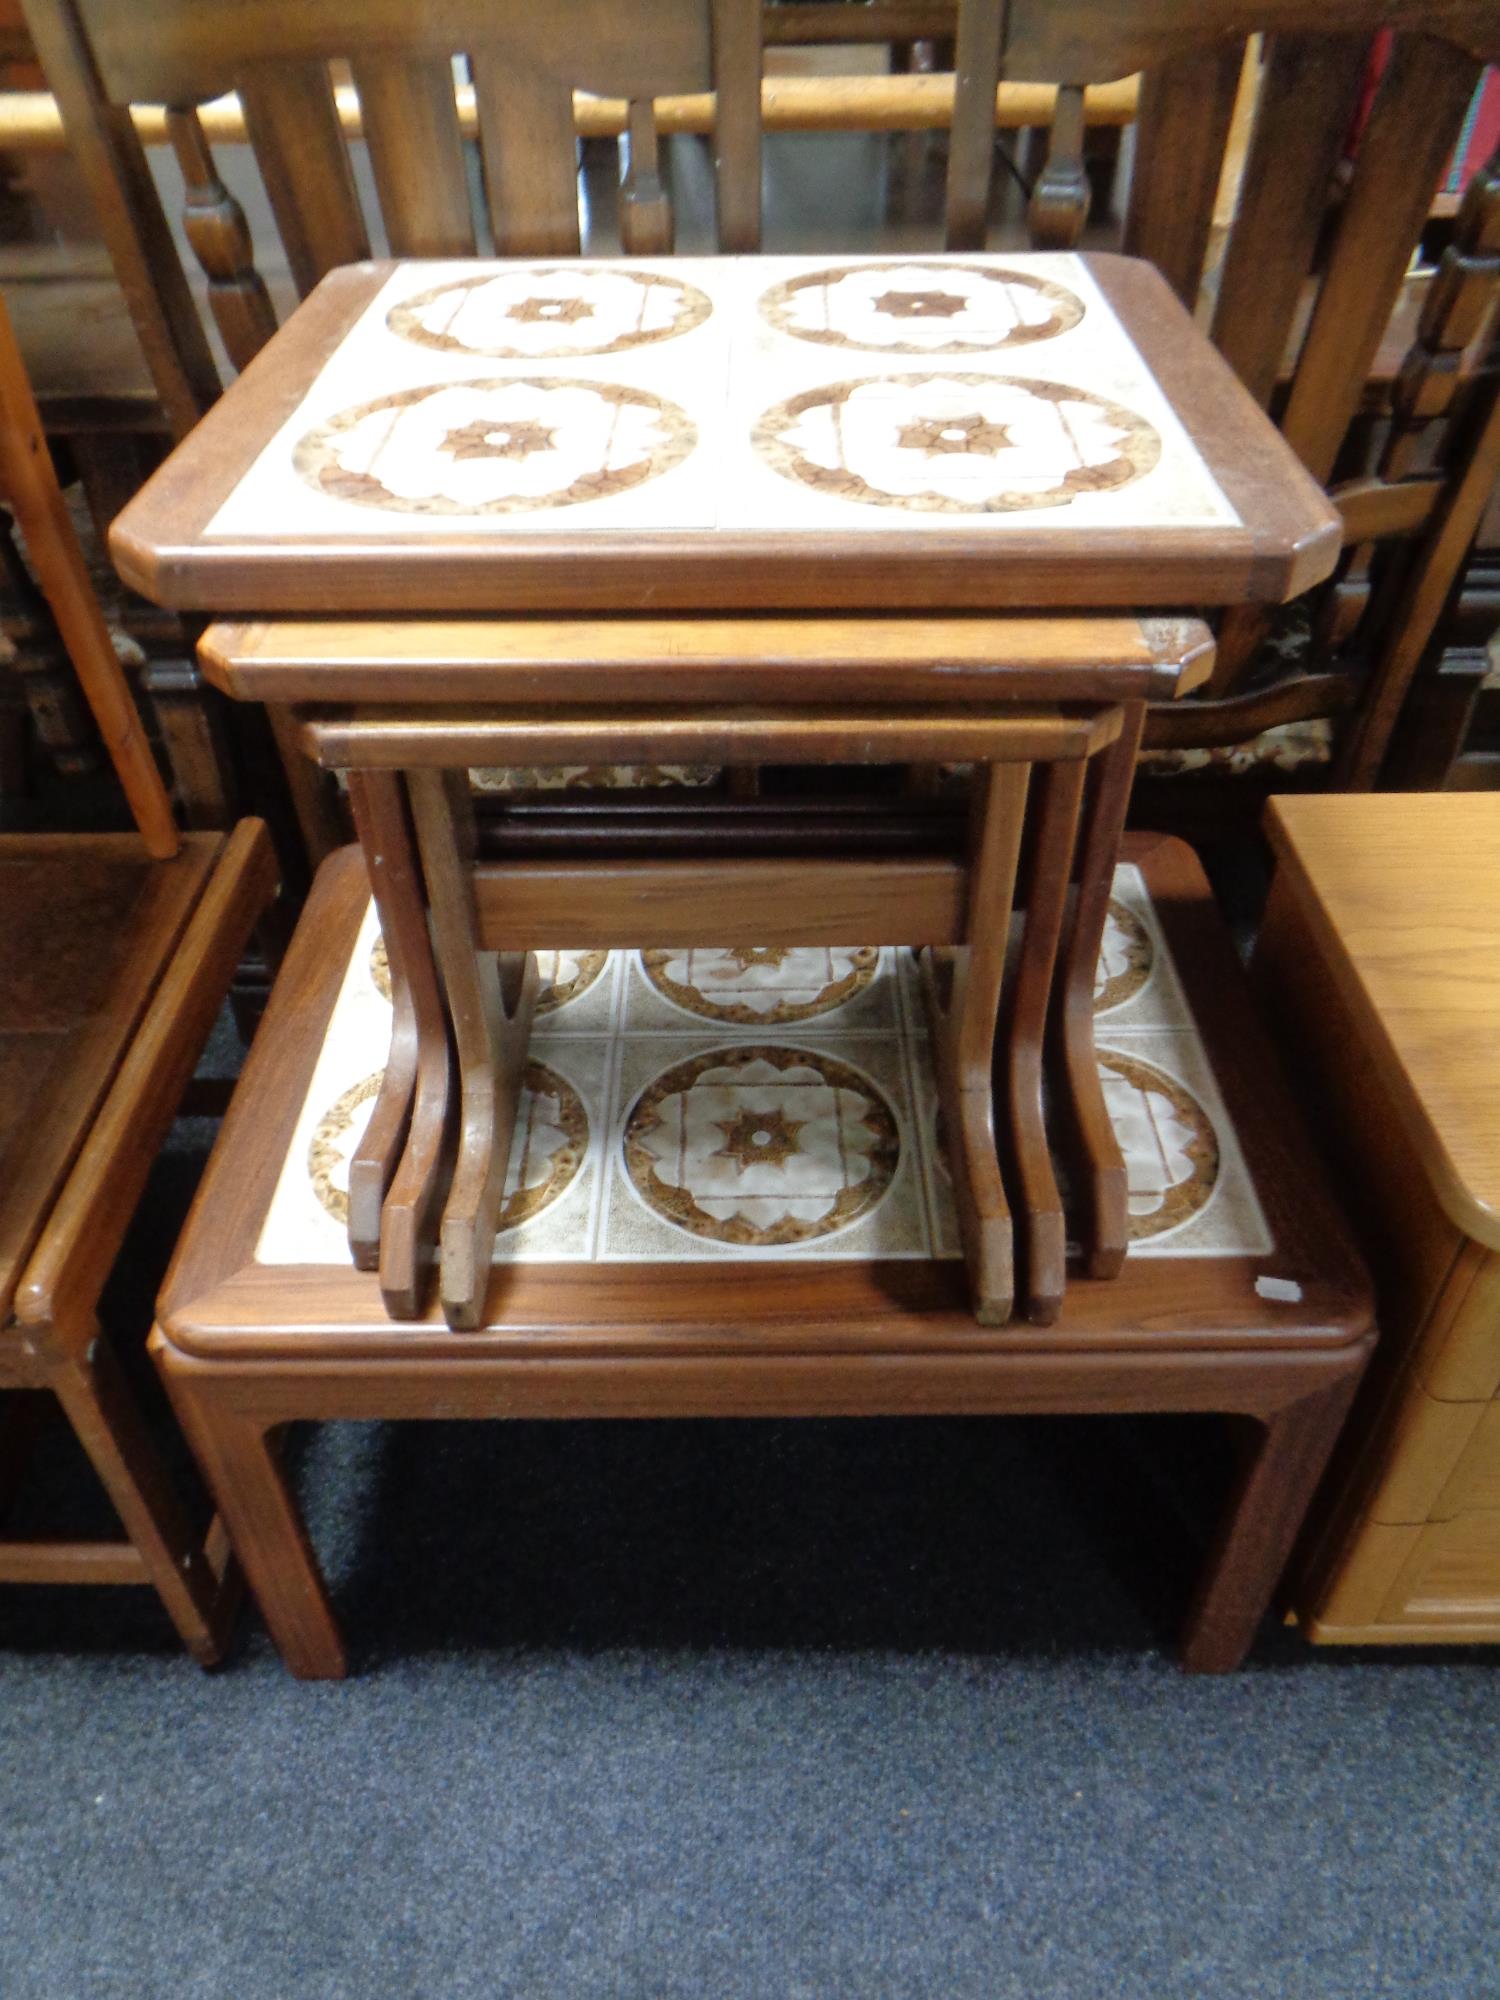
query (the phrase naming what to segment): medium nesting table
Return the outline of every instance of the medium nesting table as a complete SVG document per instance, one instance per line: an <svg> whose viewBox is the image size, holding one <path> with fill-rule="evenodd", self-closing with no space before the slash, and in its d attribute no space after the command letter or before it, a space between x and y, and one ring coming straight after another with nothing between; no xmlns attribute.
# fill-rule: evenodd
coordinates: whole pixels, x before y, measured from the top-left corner
<svg viewBox="0 0 1500 2000"><path fill-rule="evenodd" d="M175 608L272 621L210 630L205 669L228 692L297 711L312 754L346 774L392 957L398 1051L353 1177L350 1245L398 1317L418 1313L434 1244L450 1323L479 1326L537 984L525 955L544 946L925 946L951 1161L977 1318L1001 1324L1018 1294L1030 1318L1055 1318L1064 1285L1064 1220L1044 1122L1044 1067L1083 1196L1087 1268L1116 1273L1126 1245L1124 1172L1098 1086L1087 1002L1146 698L1182 693L1206 674L1210 641L1179 607L1287 597L1328 572L1339 531L1325 499L1149 267L1116 257L919 260L689 259L669 263L359 265L326 281L117 523L111 545L128 582ZM583 770L604 765L940 766L976 765L970 830L956 853L929 853L938 828L828 817L798 833L753 812L680 816L649 855L619 814L566 858L529 848L513 814L508 859L486 851L461 774L476 763ZM999 1031L1004 1077L997 1131L990 1063ZM1066 617L1123 607L1155 617Z"/></svg>

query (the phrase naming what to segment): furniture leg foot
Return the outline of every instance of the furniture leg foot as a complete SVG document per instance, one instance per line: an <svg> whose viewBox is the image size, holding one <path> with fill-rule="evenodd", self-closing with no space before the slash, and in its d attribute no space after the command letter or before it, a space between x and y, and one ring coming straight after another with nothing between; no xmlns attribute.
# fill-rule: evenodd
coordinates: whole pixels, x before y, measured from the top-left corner
<svg viewBox="0 0 1500 2000"><path fill-rule="evenodd" d="M1187 1672L1230 1672L1240 1664L1266 1612L1359 1381L1366 1342L1333 1381L1257 1421L1257 1436L1237 1475L1234 1492L1207 1559L1182 1635L1181 1660Z"/></svg>
<svg viewBox="0 0 1500 2000"><path fill-rule="evenodd" d="M52 1377L52 1386L186 1647L202 1666L213 1666L223 1657L229 1630L219 1578L194 1538L186 1515L111 1349L97 1334L83 1357L63 1363Z"/></svg>
<svg viewBox="0 0 1500 2000"><path fill-rule="evenodd" d="M151 1347L181 1425L195 1453L252 1592L288 1669L300 1679L339 1679L347 1673L346 1652L308 1536L263 1420L235 1414L212 1396L200 1394L163 1335L154 1332Z"/></svg>

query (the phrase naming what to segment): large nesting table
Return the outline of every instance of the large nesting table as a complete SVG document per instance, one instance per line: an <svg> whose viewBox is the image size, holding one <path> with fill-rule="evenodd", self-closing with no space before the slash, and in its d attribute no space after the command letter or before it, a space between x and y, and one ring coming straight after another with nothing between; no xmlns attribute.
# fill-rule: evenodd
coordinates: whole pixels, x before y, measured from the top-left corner
<svg viewBox="0 0 1500 2000"><path fill-rule="evenodd" d="M305 746L350 785L392 957L399 1050L354 1176L350 1244L397 1316L419 1312L433 1253L450 1322L479 1326L536 990L523 955L545 946L926 947L949 1149L977 1318L1055 1317L1064 1285L1064 1222L1047 1136L1044 1074L1083 1198L1087 1268L1117 1272L1126 1247L1125 1178L1097 1082L1087 1001L1146 699L1183 693L1206 675L1211 643L1188 609L1289 596L1328 572L1339 532L1328 503L1149 266L1113 257L355 265L328 278L116 524L112 548L127 579L157 601L223 618L204 638L205 671L229 693L297 713ZM832 766L941 767L976 765L970 826L945 852L939 814L877 801L877 813L694 809L657 823L601 818L566 852L513 809L487 841L460 775L474 764L566 773L802 767L815 808ZM990 1063L999 1035L1003 1081L997 1108Z"/></svg>

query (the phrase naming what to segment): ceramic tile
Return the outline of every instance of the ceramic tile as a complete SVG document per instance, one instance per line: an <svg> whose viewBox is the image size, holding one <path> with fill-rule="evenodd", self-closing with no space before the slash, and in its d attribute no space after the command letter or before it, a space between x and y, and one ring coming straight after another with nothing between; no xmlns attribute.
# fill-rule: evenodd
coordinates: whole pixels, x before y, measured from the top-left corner
<svg viewBox="0 0 1500 2000"><path fill-rule="evenodd" d="M908 1051L899 1037L871 1039L782 1031L773 1040L658 1036L621 1039L605 1211L596 1254L603 1261L809 1256L822 1260L931 1255L912 1115Z"/></svg>
<svg viewBox="0 0 1500 2000"><path fill-rule="evenodd" d="M646 950L622 955L625 960L623 1028L627 1034L680 1033L708 1026L731 1035L799 1030L810 1025L838 1034L896 1032L900 1021L894 949L871 947L747 948L733 949Z"/></svg>
<svg viewBox="0 0 1500 2000"><path fill-rule="evenodd" d="M806 950L760 956L724 951L542 954L543 991L507 1186L509 1223L497 1241L497 1261L663 1260L957 1256L958 1240L912 953L902 950ZM1271 1247L1267 1227L1142 878L1123 867L1114 880L1115 915L1101 963L1099 1045L1107 1102L1128 1160L1134 1256L1256 1254ZM261 1234L257 1257L265 1263L340 1262L346 1257L347 1165L368 1117L390 1042L389 979L372 910L361 928Z"/></svg>
<svg viewBox="0 0 1500 2000"><path fill-rule="evenodd" d="M213 536L417 537L435 532L679 531L694 529L781 532L797 524L854 530L1038 527L1224 526L1237 518L1084 263L1069 253L910 259L713 258L675 260L668 271L631 264L412 263L398 267L210 525Z"/></svg>

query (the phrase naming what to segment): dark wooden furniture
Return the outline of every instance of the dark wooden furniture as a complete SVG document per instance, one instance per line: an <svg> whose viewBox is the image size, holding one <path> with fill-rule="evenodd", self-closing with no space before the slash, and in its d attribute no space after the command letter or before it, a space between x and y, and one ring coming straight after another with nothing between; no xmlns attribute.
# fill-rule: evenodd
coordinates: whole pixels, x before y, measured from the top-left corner
<svg viewBox="0 0 1500 2000"><path fill-rule="evenodd" d="M151 1584L191 1650L205 1665L219 1657L233 1597L226 1595L227 1546L219 1532L197 1541L96 1316L99 1298L151 1165L255 923L275 891L266 829L249 820L229 835L179 835L86 577L7 320L0 306L0 496L14 512L140 831L130 835L0 836L0 896L6 942L0 960L0 1269L0 1510L8 1508L24 1469L40 1391L56 1397L107 1490L129 1539L101 1542L38 1538L0 1540L0 1581Z"/></svg>
<svg viewBox="0 0 1500 2000"><path fill-rule="evenodd" d="M651 884L639 858L607 850L545 878L545 905L525 896L525 870L491 886L493 917L477 913L450 822L468 804L435 775L479 763L800 765L981 764L964 913L925 898L888 855L877 941L959 946L945 1071L977 1312L1004 1319L1015 1295L988 1080L1026 795L1023 767L1040 765L1026 929L1007 1020L1010 1084L998 1142L1015 1156L1011 1207L1026 1220L1026 1308L1048 1318L1063 1289L1062 1220L1041 1121L1043 1041L1054 1018L1058 1114L1088 1164L1092 1268L1116 1269L1125 1249L1123 1184L1090 1049L1091 1016L1053 994L1091 976L1144 699L1204 659L1202 630L1182 624L1143 659L1141 628L962 622L951 613L987 605L1088 607L1132 593L1153 600L1279 598L1317 575L1332 557L1333 516L1149 267L1113 260L860 262L679 260L668 275L627 265L365 266L331 278L116 524L111 545L130 580L176 607L407 613L375 634L328 625L297 630L298 663L278 694L274 629L256 659L256 694L314 710L307 732L326 766L400 779L412 796L422 865L397 868L430 902L461 1083L463 1134L442 1221L443 1299L456 1325L477 1320L525 1030L485 969L477 986L460 975L477 952L563 942L627 945L649 919L661 945L698 942L764 862L724 852L699 872L679 857ZM847 943L848 862L802 848L776 864L782 894L774 914L748 898L727 944ZM501 622L480 645L417 616L449 609L612 612L586 625ZM417 1248L403 1195L399 1261L381 1271L393 1310L417 1307ZM232 692L237 638L209 634L204 656ZM915 604L946 611L884 630L868 618ZM361 689L350 663L372 646L388 664ZM443 1172L434 1110L421 1185ZM449 882L456 930L443 939L438 878ZM863 632L830 621L832 606L866 613ZM668 618L744 606L759 618ZM1085 759L1098 757L1083 836ZM1061 944L1075 874L1076 935ZM1114 401L1078 386L1080 376L1109 382ZM789 368L815 385L785 399ZM825 383L828 350L849 381Z"/></svg>
<svg viewBox="0 0 1500 2000"><path fill-rule="evenodd" d="M1194 860L1180 844L1132 836L1124 857L1142 868L1275 1240L1265 1253L1130 1260L1114 1281L1075 1276L1055 1326L976 1326L957 1261L512 1263L496 1267L483 1326L454 1333L432 1308L418 1322L392 1323L374 1278L341 1262L257 1263L257 1248L367 900L363 861L352 851L326 864L281 976L162 1295L154 1353L284 1659L299 1676L343 1674L345 1649L275 1445L280 1427L304 1419L837 1415L1205 1410L1233 1413L1244 1454L1185 1629L1184 1665L1204 1672L1234 1667L1255 1632L1368 1352L1371 1314L1364 1279L1314 1166L1312 1149L1246 1000L1243 978Z"/></svg>
<svg viewBox="0 0 1500 2000"><path fill-rule="evenodd" d="M989 210L995 81L1060 83L1048 156L1031 197L1031 236L1040 248L1076 242L1088 211L1080 109L1084 85L1144 71L1124 248L1155 263L1186 303L1199 303L1218 187L1250 31L1269 36L1237 210L1206 300L1213 340L1340 508L1346 549L1338 574L1314 606L1312 637L1293 670L1264 648L1269 619L1261 608L1225 613L1214 677L1202 700L1147 718L1147 749L1178 753L1241 743L1276 725L1335 717L1335 773L1343 784L1373 784L1500 469L1491 311L1496 293L1497 181L1493 166L1471 186L1385 406L1365 411L1367 379L1399 303L1411 259L1484 62L1500 55L1495 10L1479 0L1341 6L1336 20L1316 6L1207 4L1164 11L1150 0L1100 6L1097 0L966 0L960 11L957 96L949 178L948 241L956 249L983 244ZM1346 185L1339 172L1373 33L1399 31Z"/></svg>
<svg viewBox="0 0 1500 2000"><path fill-rule="evenodd" d="M1382 1339L1377 1362L1306 1537L1291 1595L1302 1628L1319 1643L1500 1641L1500 1083L1493 1060L1500 1043L1500 797L1481 795L1292 799L1273 802L1269 827L1279 866L1256 954L1256 976L1301 1053L1306 1092L1342 1174L1380 1292Z"/></svg>

